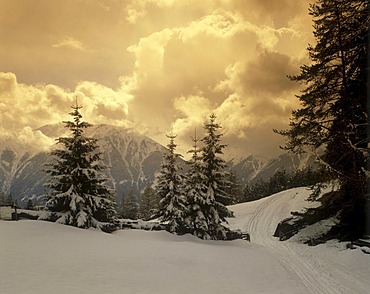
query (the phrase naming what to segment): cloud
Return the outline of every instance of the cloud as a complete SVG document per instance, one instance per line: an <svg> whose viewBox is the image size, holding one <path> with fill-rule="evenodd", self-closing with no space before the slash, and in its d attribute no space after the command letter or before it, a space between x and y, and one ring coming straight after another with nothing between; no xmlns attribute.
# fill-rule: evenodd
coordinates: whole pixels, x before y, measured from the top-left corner
<svg viewBox="0 0 370 294"><path fill-rule="evenodd" d="M137 45L130 46L127 50L135 54L136 58L135 65L135 70L139 73L141 78L145 79L148 75L157 73L162 71L163 65L163 58L166 44L170 39L172 35L172 31L169 29L165 29L165 30L151 34L149 37L141 38Z"/></svg>
<svg viewBox="0 0 370 294"><path fill-rule="evenodd" d="M23 149L31 152L32 153L36 153L42 151L46 151L44 152L50 151L51 146L55 144L55 140L52 138L47 136L38 130L34 130L30 127L26 127L16 130L11 130L0 127L0 141L3 148L4 146L11 147L13 142L17 142ZM8 142L11 144L7 146Z"/></svg>
<svg viewBox="0 0 370 294"><path fill-rule="evenodd" d="M283 145L283 138L273 133L273 128L282 129L287 128L291 111L298 107L298 102L293 98L298 89L297 85L289 80L286 75L296 73L298 68L297 61L292 59L288 56L277 52L259 48L256 55L255 59L232 63L226 66L224 72L224 78L216 84L213 91L223 94L225 98L218 103L214 103L215 100L210 97L189 96L176 99L174 104L175 108L181 112L181 118L177 119L174 124L176 132L186 134L177 138L185 145L195 127L199 127L211 111L215 112L225 134L225 139L229 144L230 152L234 154L258 153L277 154L281 152L277 146Z"/></svg>
<svg viewBox="0 0 370 294"><path fill-rule="evenodd" d="M131 125L127 120L129 110L128 106L128 102L131 98L129 95L121 91L116 91L108 87L92 82L85 81L78 84L75 90L75 94L78 98L80 102L84 107L84 114L87 120L88 119L93 123L97 124L101 123L106 124L110 124L124 126Z"/></svg>
<svg viewBox="0 0 370 294"><path fill-rule="evenodd" d="M75 50L86 51L88 50L87 46L80 41L72 37L67 37L62 40L52 45L53 48L66 48Z"/></svg>
<svg viewBox="0 0 370 294"><path fill-rule="evenodd" d="M137 20L145 15L147 13L144 11L138 11L138 10L134 8L131 8L127 9L127 18L126 16L127 21L131 24L136 24Z"/></svg>
<svg viewBox="0 0 370 294"><path fill-rule="evenodd" d="M278 152L277 146L283 139L272 134L272 128L287 128L291 110L298 106L294 96L300 88L285 77L289 74L295 74L307 57L305 48L310 39L311 25L306 3L289 0L277 1L211 0L197 1L147 0L110 1L106 0L76 1L53 1L42 0L35 2L3 2L0 7L4 17L0 19L0 24L6 33L0 51L3 69L9 73L0 73L0 122L6 129L21 130L27 127L36 128L46 123L58 122L68 119L68 113L76 95L83 106L83 116L88 122L135 126L162 144L168 143L165 134L172 128L178 135L179 149L186 151L190 146L195 127L201 132L203 121L212 111L216 113L225 133L225 139L234 153L243 154L260 150L271 153Z"/></svg>
<svg viewBox="0 0 370 294"><path fill-rule="evenodd" d="M292 27L275 28L272 26L252 24L237 13L218 8L211 13L185 25L159 31L142 38L136 45L129 47L129 51L135 54L136 58L134 74L136 85L131 92L133 98L129 103L130 107L129 116L134 122L146 122L147 126L146 131L149 136L165 144L165 133L172 129L178 135L179 147L182 151L189 149L190 142L189 138L196 127L200 129L204 121L212 111L216 113L225 133L225 139L229 140L235 152L247 152L242 147L248 142L253 146L253 142L263 142L262 138L251 141L251 135L268 134L267 138L272 139L270 144L260 150L269 150L269 154L281 152L277 147L284 139L272 133L272 128L286 128L291 111L298 105L292 99L298 87L285 76L297 73L300 62L299 58L293 58L283 53L278 52L277 48L283 46L282 42L288 42L299 37L299 33ZM258 151L260 149L251 146L250 150ZM294 51L296 55L301 52L301 49ZM133 81L128 75L127 80ZM260 130L257 134L254 129Z"/></svg>
<svg viewBox="0 0 370 294"><path fill-rule="evenodd" d="M228 45L230 41L236 42L245 31L245 23L235 14L222 10L216 13L191 22L184 26L161 30L140 39L138 43L128 48L129 52L134 53L136 58L134 75L136 84L129 93L134 97L130 104L130 111L133 120L141 121L145 120L150 126L158 126L158 129L169 128L173 115L178 107L177 97L209 96L215 104L221 103L226 97L219 97L217 92L213 90L219 80L224 77L225 67L233 60L246 57L243 47L236 51ZM251 28L248 33L251 37L248 42L253 46L253 33ZM120 89L127 92L126 84ZM124 81L132 81L129 75ZM254 37L256 45L257 36ZM172 103L177 102L177 107ZM161 113L160 117L156 113Z"/></svg>
<svg viewBox="0 0 370 294"><path fill-rule="evenodd" d="M195 128L198 128L198 133L202 133L199 130L205 120L212 111L213 108L212 103L209 99L201 96L197 96L184 96L176 98L174 102L174 108L180 113L178 118L173 122L172 127L174 133L179 135L183 139L188 140L189 136L193 134Z"/></svg>
<svg viewBox="0 0 370 294"><path fill-rule="evenodd" d="M16 86L17 82L16 77L14 73L0 73L0 90L2 93L6 93L8 94L14 90Z"/></svg>
<svg viewBox="0 0 370 294"><path fill-rule="evenodd" d="M248 62L244 71L240 77L241 82L246 93L256 92L260 94L265 93L269 94L280 95L285 91L289 91L296 88L297 84L290 81L286 76L291 75L298 74L299 64L296 60L292 60L289 56L275 51L260 50L256 58Z"/></svg>
<svg viewBox="0 0 370 294"><path fill-rule="evenodd" d="M124 126L133 126L127 119L129 96L105 86L92 82L82 82L77 85L74 91L70 91L51 84L45 85L29 85L18 83L15 74L11 73L4 73L0 72L0 124L2 127L1 136L9 135L9 132L14 132L24 144L34 145L39 146L51 143L36 132L31 134L32 130L36 129L46 124L52 123L56 123L70 119L69 114L72 106L77 96L79 103L83 105L81 112L84 120L96 124L103 123ZM37 140L41 144L34 144Z"/></svg>
<svg viewBox="0 0 370 294"><path fill-rule="evenodd" d="M51 146L55 144L55 141L51 138L43 134L41 131L37 130L33 130L33 129L29 127L25 127L19 131L17 135L17 139L24 145L28 146L27 150L32 150L36 151L40 150L45 151L49 151L51 147Z"/></svg>
<svg viewBox="0 0 370 294"><path fill-rule="evenodd" d="M131 24L136 24L140 18L140 20L142 19L148 14L148 10L154 6L160 8L166 8L171 7L175 4L177 0L133 0L131 1L127 1L128 3L126 6L126 20Z"/></svg>

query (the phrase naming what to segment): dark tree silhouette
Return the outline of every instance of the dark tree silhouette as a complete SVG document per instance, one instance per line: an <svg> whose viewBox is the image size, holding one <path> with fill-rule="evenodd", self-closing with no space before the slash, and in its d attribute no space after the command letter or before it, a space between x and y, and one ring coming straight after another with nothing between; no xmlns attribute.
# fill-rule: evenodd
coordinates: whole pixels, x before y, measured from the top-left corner
<svg viewBox="0 0 370 294"><path fill-rule="evenodd" d="M289 131L278 131L288 138L285 148L295 152L310 149L314 151L321 149L325 152L319 157L321 161L335 176L341 183L340 193L342 210L341 215L343 225L347 224L354 235L360 235L364 233L366 227L370 229L370 223L365 224L365 211L366 203L369 199L367 189L369 152L368 147L367 84L368 65L367 63L368 47L369 9L367 0L319 0L310 6L310 13L313 17L316 45L307 47L311 61L310 65L302 65L300 75L290 77L292 80L304 84L305 88L298 97L301 103L301 108L294 111Z"/></svg>

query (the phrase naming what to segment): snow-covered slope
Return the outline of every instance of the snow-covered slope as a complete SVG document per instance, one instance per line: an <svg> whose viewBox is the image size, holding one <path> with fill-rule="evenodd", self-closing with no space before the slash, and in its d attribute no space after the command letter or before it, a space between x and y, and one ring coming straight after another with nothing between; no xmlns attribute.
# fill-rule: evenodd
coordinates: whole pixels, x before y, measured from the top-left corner
<svg viewBox="0 0 370 294"><path fill-rule="evenodd" d="M0 222L0 293L55 293L134 293L260 293L334 293L351 293L366 294L370 288L370 281L368 277L370 266L370 255L363 254L361 250L345 250L345 244L334 242L313 247L289 241L280 242L272 236L277 221L288 216L290 210L299 210L308 203L304 200L309 193L304 187L287 191L253 202L232 206L236 217L230 220L230 225L251 232L252 243L243 240L227 241L204 241L189 235L175 236L163 231L158 232L131 230L118 231L112 234L108 234L93 230L84 230L58 224L39 221Z"/></svg>
<svg viewBox="0 0 370 294"><path fill-rule="evenodd" d="M345 250L346 244L333 241L328 243L312 247L296 242L298 238L303 237L298 235L291 239L282 242L273 236L276 227L279 222L289 216L291 211L300 211L304 208L319 206L317 202L310 202L306 200L312 192L306 188L297 188L278 193L266 198L252 202L240 204L229 207L235 214L235 218L229 219L230 227L251 233L251 242L261 245L278 260L281 265L306 287L306 293L369 293L370 283L368 276L370 268L370 255L366 255L359 251ZM331 222L324 222L315 225L316 229L327 230Z"/></svg>

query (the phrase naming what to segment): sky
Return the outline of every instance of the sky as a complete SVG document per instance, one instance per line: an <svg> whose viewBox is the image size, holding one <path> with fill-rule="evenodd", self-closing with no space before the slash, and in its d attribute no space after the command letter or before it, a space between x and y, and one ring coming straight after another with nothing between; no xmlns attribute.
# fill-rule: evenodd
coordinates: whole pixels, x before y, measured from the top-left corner
<svg viewBox="0 0 370 294"><path fill-rule="evenodd" d="M240 158L252 154L275 156L281 152L279 145L284 145L284 138L273 133L272 129L287 129L292 110L299 108L298 99L294 96L299 94L300 86L288 79L287 75L298 74L300 66L308 62L307 45L313 42L311 18L308 14L309 2L292 0L123 0L36 0L0 0L0 137L15 136L42 145L51 145L42 133L32 131L46 124L70 120L69 112L76 96L83 107L81 111L84 120L94 124L102 123L134 128L165 146L168 142L166 135L172 131L177 136L178 152L185 154L191 147L195 128L202 137L202 126L211 113L215 113L224 133L223 142L229 145L225 151L228 157Z"/></svg>

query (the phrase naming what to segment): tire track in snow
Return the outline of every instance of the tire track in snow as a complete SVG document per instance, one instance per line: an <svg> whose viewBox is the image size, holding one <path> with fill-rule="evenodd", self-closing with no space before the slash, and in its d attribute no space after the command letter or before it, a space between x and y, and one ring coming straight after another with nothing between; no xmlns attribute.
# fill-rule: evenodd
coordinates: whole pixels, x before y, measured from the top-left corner
<svg viewBox="0 0 370 294"><path fill-rule="evenodd" d="M282 192L272 197L263 199L247 225L248 230L254 242L262 245L268 249L282 265L285 269L293 275L297 275L307 289L307 293L318 294L325 293L329 294L346 293L350 293L351 289L344 288L339 282L334 280L330 272L325 272L325 268L321 268L320 260L312 256L306 257L300 254L301 248L296 247L308 245L296 244L288 241L282 242L272 236L277 224L281 219L279 219L279 213L283 210L289 210L289 202L294 200L298 195L293 193ZM299 195L300 197L305 195Z"/></svg>

